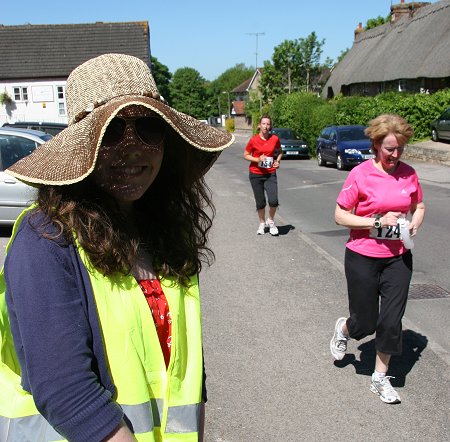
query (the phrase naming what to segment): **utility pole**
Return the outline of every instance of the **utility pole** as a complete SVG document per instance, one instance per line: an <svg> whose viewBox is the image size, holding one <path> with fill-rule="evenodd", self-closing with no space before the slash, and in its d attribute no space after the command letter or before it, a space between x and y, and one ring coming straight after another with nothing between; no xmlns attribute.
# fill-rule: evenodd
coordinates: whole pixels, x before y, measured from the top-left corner
<svg viewBox="0 0 450 442"><path fill-rule="evenodd" d="M265 35L265 32L257 32L253 33L246 33L246 35L254 35L256 39L256 53L255 51L256 58L256 62L255 69L259 68L258 67L258 37L261 35Z"/></svg>

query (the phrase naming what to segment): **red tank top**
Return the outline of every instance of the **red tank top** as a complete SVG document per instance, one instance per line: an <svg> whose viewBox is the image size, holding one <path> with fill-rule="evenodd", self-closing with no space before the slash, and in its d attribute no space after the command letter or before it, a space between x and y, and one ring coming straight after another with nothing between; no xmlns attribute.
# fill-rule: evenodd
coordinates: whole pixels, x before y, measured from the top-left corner
<svg viewBox="0 0 450 442"><path fill-rule="evenodd" d="M146 298L148 304L151 310L154 321L167 368L170 360L171 338L171 316L167 300L158 279L147 279L138 281L139 284Z"/></svg>

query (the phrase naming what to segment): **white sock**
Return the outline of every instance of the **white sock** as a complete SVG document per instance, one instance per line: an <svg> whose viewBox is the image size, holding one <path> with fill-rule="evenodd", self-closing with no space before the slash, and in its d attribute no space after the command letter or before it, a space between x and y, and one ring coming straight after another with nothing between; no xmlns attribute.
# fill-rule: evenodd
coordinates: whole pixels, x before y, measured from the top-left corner
<svg viewBox="0 0 450 442"><path fill-rule="evenodd" d="M342 325L339 330L338 328L338 337L342 339L347 339L348 341L349 337L345 335L342 329Z"/></svg>
<svg viewBox="0 0 450 442"><path fill-rule="evenodd" d="M372 374L373 379L379 380L383 379L386 375L387 374L383 372L379 372L375 370L374 371L373 376Z"/></svg>

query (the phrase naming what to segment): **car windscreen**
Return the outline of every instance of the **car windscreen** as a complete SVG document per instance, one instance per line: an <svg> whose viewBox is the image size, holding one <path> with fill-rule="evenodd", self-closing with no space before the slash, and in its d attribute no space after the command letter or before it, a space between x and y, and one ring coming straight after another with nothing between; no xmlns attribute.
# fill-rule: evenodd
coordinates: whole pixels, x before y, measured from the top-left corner
<svg viewBox="0 0 450 442"><path fill-rule="evenodd" d="M349 129L339 130L339 136L341 141L350 141L366 139L368 138L364 133L364 128L353 128Z"/></svg>
<svg viewBox="0 0 450 442"><path fill-rule="evenodd" d="M0 168L2 171L8 168L16 162L34 151L36 147L36 142L27 138L11 135L0 135L0 159L1 161Z"/></svg>
<svg viewBox="0 0 450 442"><path fill-rule="evenodd" d="M297 138L295 134L292 130L284 129L276 129L278 130L274 130L274 132L279 138L288 140L292 140Z"/></svg>

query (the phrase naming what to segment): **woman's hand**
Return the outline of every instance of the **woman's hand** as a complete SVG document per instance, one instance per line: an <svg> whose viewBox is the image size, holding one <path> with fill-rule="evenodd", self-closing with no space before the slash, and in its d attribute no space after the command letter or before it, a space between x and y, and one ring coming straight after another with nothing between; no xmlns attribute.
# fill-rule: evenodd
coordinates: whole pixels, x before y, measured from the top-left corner
<svg viewBox="0 0 450 442"><path fill-rule="evenodd" d="M380 219L380 221L383 227L386 226L396 226L399 218L402 214L402 212L387 212L387 213L383 215Z"/></svg>
<svg viewBox="0 0 450 442"><path fill-rule="evenodd" d="M409 227L410 237L412 237L416 235L418 230L418 227L416 225L412 225L410 222Z"/></svg>
<svg viewBox="0 0 450 442"><path fill-rule="evenodd" d="M120 424L107 438L103 439L103 441L101 442L136 442L137 440L129 429L128 427L123 420Z"/></svg>
<svg viewBox="0 0 450 442"><path fill-rule="evenodd" d="M423 202L416 204L416 206L411 208L412 218L409 225L410 232L410 236L415 236L422 223L424 219L425 213L425 204Z"/></svg>

